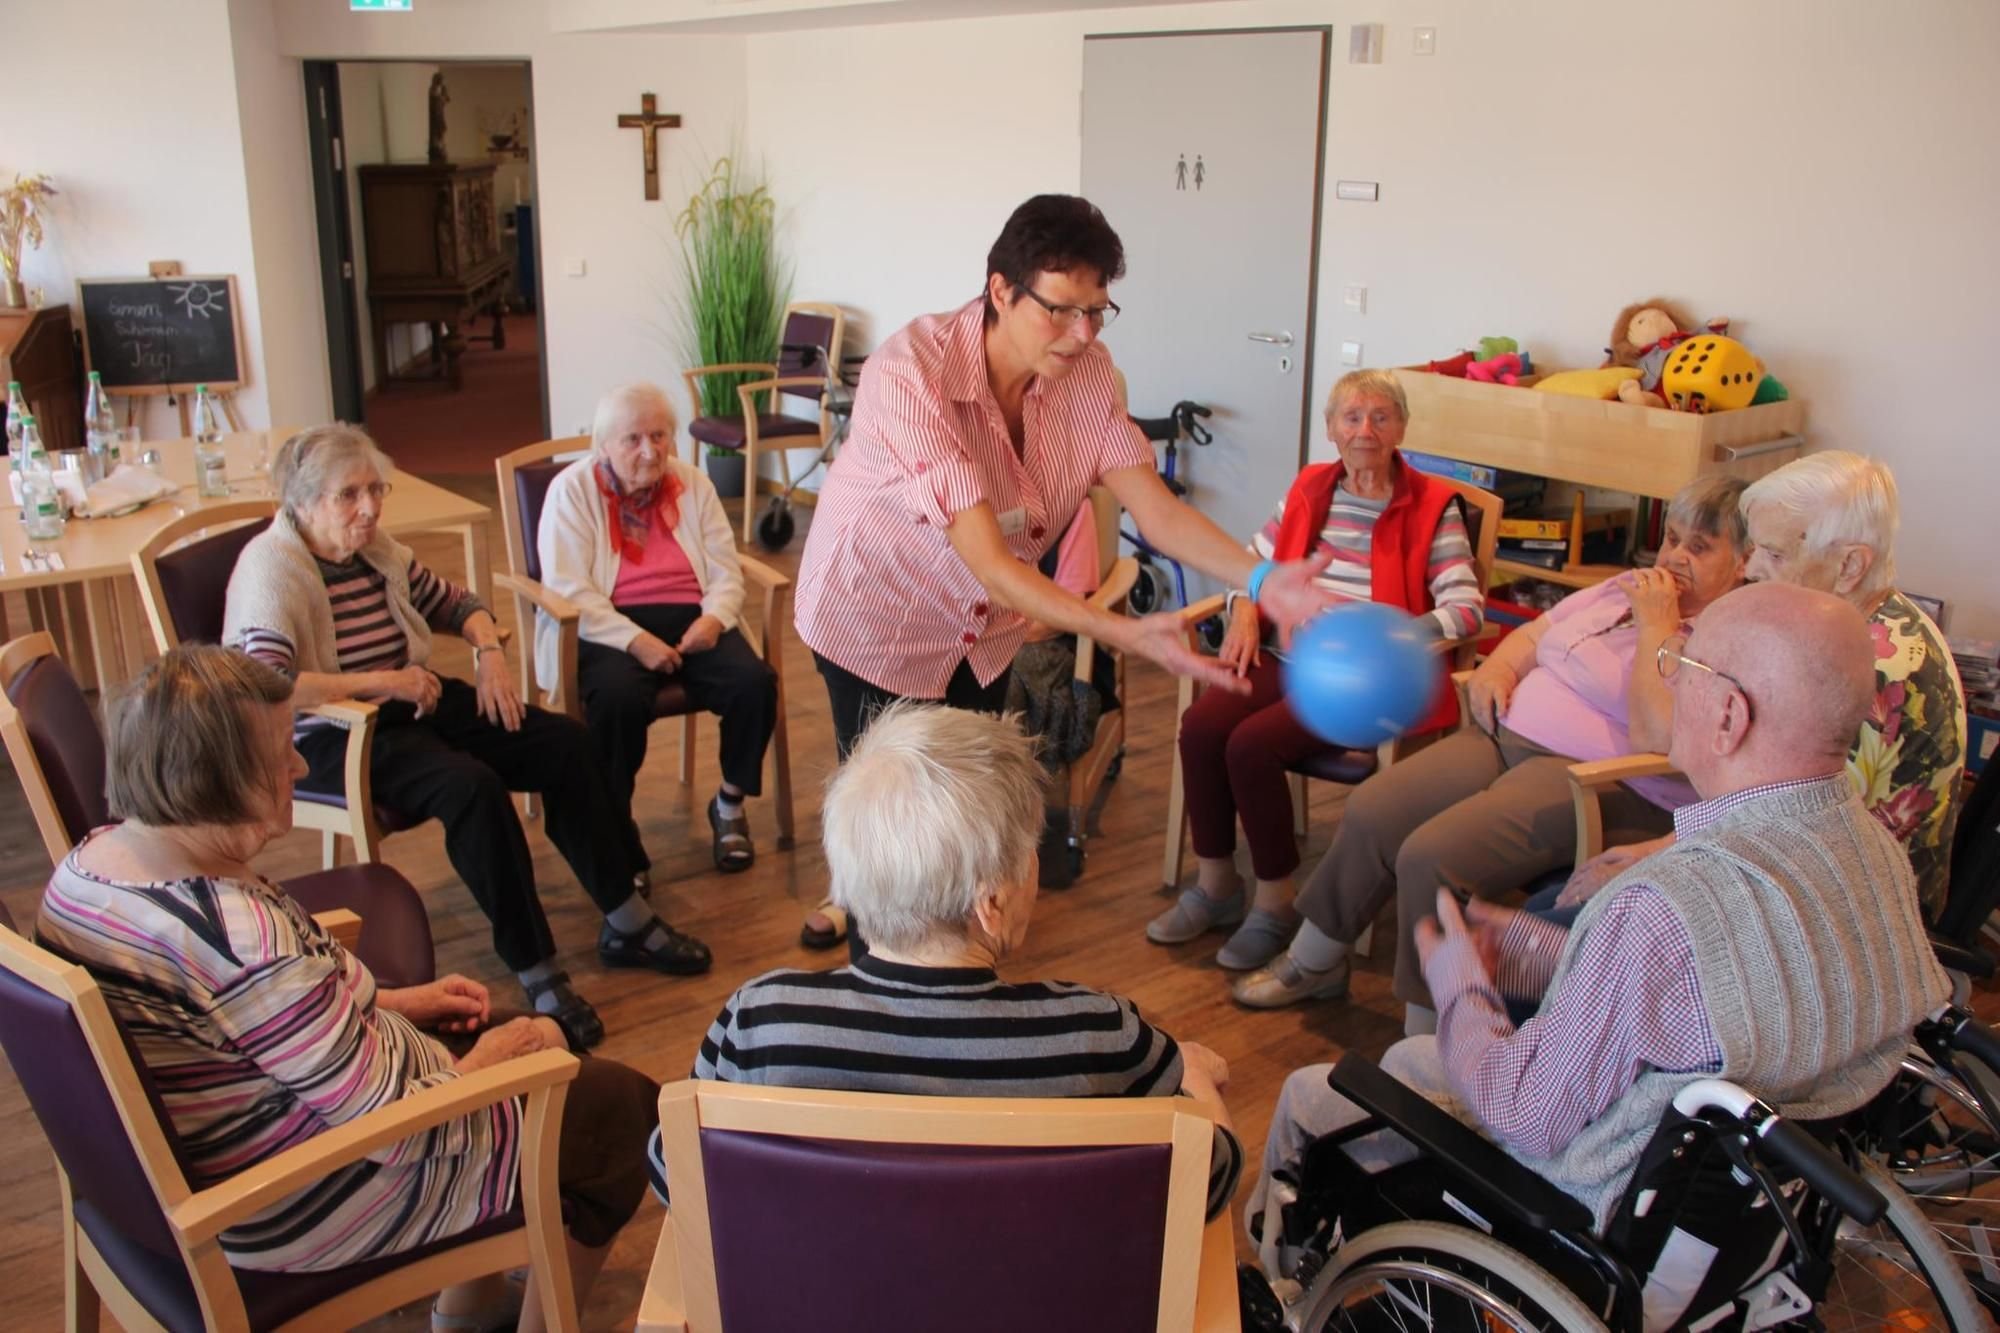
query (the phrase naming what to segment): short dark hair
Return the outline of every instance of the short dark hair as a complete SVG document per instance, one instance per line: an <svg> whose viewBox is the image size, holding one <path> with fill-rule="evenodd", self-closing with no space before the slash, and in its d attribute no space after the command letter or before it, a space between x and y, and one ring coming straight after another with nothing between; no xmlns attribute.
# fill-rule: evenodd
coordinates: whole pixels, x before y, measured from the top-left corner
<svg viewBox="0 0 2000 1333"><path fill-rule="evenodd" d="M251 707L285 704L293 694L293 682L282 673L240 651L215 645L189 644L164 653L109 710L107 746L107 797L112 814L157 827L245 823L255 815L247 796L265 759L258 754Z"/></svg>
<svg viewBox="0 0 2000 1333"><path fill-rule="evenodd" d="M1017 288L1025 288L1042 272L1073 273L1083 268L1096 272L1107 285L1125 276L1125 259L1122 243L1099 209L1081 196L1046 194L1030 198L1012 213L989 252L986 268L987 285L983 293L985 323L990 326L999 318L990 293L990 277L997 272Z"/></svg>

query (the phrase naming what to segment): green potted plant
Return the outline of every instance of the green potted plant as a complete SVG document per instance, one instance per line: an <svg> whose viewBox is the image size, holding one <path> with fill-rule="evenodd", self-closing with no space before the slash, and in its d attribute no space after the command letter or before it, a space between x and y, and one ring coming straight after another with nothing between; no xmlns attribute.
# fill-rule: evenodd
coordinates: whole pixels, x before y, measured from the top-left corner
<svg viewBox="0 0 2000 1333"><path fill-rule="evenodd" d="M773 201L765 185L752 183L729 156L719 159L676 223L687 287L687 352L698 366L748 362L776 362L790 278L777 254ZM710 417L740 417L743 410L737 388L760 375L728 373L700 377L698 413ZM721 496L736 498L746 493L743 453L708 446L705 465Z"/></svg>

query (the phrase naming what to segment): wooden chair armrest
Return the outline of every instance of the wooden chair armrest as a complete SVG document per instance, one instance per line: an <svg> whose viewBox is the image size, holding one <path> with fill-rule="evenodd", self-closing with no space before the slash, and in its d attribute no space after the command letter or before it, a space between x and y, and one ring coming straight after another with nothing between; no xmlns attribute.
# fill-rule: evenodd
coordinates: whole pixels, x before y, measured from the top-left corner
<svg viewBox="0 0 2000 1333"><path fill-rule="evenodd" d="M542 1094L577 1077L577 1057L562 1051L542 1051L443 1082L327 1131L193 1195L169 1212L169 1221L187 1245L198 1245L340 1168L361 1160L373 1151L515 1096Z"/></svg>
<svg viewBox="0 0 2000 1333"><path fill-rule="evenodd" d="M824 389L827 382L825 376L783 376L748 382L738 386L739 397L747 404L750 396L775 389L799 388Z"/></svg>
<svg viewBox="0 0 2000 1333"><path fill-rule="evenodd" d="M1574 790L1601 790L1625 781L1656 776L1677 776L1678 772L1664 754L1641 753L1597 761L1574 763L1568 767L1569 780Z"/></svg>
<svg viewBox="0 0 2000 1333"><path fill-rule="evenodd" d="M738 560L742 571L747 579L767 591L789 587L793 583L790 578L774 568L752 557L739 553Z"/></svg>
<svg viewBox="0 0 2000 1333"><path fill-rule="evenodd" d="M358 945L363 925L362 918L349 909L340 908L313 914L313 920L347 951L353 952Z"/></svg>
<svg viewBox="0 0 2000 1333"><path fill-rule="evenodd" d="M572 602L558 594L541 582L523 576L496 570L491 576L495 589L508 592L526 600L561 624L579 622L581 610Z"/></svg>
<svg viewBox="0 0 2000 1333"><path fill-rule="evenodd" d="M1191 628L1210 616L1223 612L1227 599L1227 593L1203 598L1187 606L1179 613L1183 623Z"/></svg>
<svg viewBox="0 0 2000 1333"><path fill-rule="evenodd" d="M776 376L777 366L773 363L741 362L743 363L727 363L684 369L682 375L691 385L699 378L716 374L760 372L768 376ZM814 382L823 383L823 379Z"/></svg>
<svg viewBox="0 0 2000 1333"><path fill-rule="evenodd" d="M378 710L375 704L360 700L349 699L329 702L299 710L301 714L325 718L348 730L372 728Z"/></svg>
<svg viewBox="0 0 2000 1333"><path fill-rule="evenodd" d="M1120 557L1112 566L1101 585L1087 600L1094 606L1107 611L1113 610L1122 604L1136 583L1139 572L1137 561L1131 557Z"/></svg>

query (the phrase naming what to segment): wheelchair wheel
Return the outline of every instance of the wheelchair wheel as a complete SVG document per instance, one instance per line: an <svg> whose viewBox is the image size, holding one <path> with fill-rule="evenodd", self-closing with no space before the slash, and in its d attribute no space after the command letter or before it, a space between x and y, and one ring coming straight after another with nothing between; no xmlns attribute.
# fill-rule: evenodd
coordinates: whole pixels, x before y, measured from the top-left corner
<svg viewBox="0 0 2000 1333"><path fill-rule="evenodd" d="M1813 1312L1819 1326L1833 1333L1890 1327L1900 1330L1953 1330L1958 1333L1994 1328L1994 1317L1969 1280L1965 1263L1886 1168L1870 1158L1858 1158L1854 1167L1889 1203L1882 1220L1868 1229L1844 1222L1837 1235L1833 1269L1825 1295Z"/></svg>
<svg viewBox="0 0 2000 1333"><path fill-rule="evenodd" d="M2000 1081L1975 1058L1962 1057L1955 1068L1943 1067L1915 1053L1905 1060L1902 1072L1870 1113L1881 1137L1871 1152L1929 1222L1943 1248L1993 1314L2000 1315L2000 1282L1989 1275L1993 1256L2000 1253L2000 1127L1990 1122L1980 1105L2000 1106ZM1978 1095L1963 1082L1965 1078L1979 1079Z"/></svg>
<svg viewBox="0 0 2000 1333"><path fill-rule="evenodd" d="M795 533L795 521L787 506L781 498L774 498L770 506L760 518L756 527L756 534L759 544L766 550L774 553L784 549Z"/></svg>
<svg viewBox="0 0 2000 1333"><path fill-rule="evenodd" d="M1565 1286L1520 1253L1469 1228L1418 1220L1371 1228L1341 1246L1293 1308L1287 1326L1308 1333L1416 1328L1491 1333L1503 1330L1574 1333L1604 1333L1605 1325Z"/></svg>
<svg viewBox="0 0 2000 1333"><path fill-rule="evenodd" d="M1227 631L1227 623L1221 615L1213 615L1203 619L1197 626L1197 632L1201 643L1208 652L1219 652Z"/></svg>
<svg viewBox="0 0 2000 1333"><path fill-rule="evenodd" d="M1128 605L1133 615L1144 616L1160 608L1167 599L1168 591L1166 581L1158 569L1148 560L1141 560L1136 581L1128 596Z"/></svg>

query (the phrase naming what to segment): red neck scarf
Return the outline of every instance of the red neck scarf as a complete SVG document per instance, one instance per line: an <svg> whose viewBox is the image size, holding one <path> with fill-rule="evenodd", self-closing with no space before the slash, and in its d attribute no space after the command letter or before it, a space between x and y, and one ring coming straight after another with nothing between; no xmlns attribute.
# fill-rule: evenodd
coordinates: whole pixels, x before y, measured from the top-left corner
<svg viewBox="0 0 2000 1333"><path fill-rule="evenodd" d="M613 541L622 559L641 560L656 513L660 515L663 526L671 530L678 522L678 500L682 487L671 467L663 467L661 480L651 485L626 491L607 458L599 457L593 466L593 475L599 492L606 502L608 522Z"/></svg>

